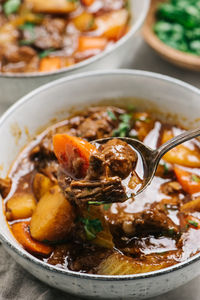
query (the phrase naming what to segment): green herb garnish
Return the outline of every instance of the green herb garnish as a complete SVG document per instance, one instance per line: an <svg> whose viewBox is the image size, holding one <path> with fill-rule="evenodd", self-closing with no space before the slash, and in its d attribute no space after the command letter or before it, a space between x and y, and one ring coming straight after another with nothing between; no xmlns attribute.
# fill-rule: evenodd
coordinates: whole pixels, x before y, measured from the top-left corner
<svg viewBox="0 0 200 300"><path fill-rule="evenodd" d="M128 124L129 124L130 121L132 117L130 114L122 114L122 116L121 114L119 118L123 123Z"/></svg>
<svg viewBox="0 0 200 300"><path fill-rule="evenodd" d="M8 16L13 13L17 12L21 4L21 0L7 0L3 5L3 9L5 14Z"/></svg>
<svg viewBox="0 0 200 300"><path fill-rule="evenodd" d="M187 222L195 227L198 227L198 223L196 221L190 220Z"/></svg>
<svg viewBox="0 0 200 300"><path fill-rule="evenodd" d="M175 231L174 232L174 228L170 228L168 229L168 233L170 236L174 235Z"/></svg>
<svg viewBox="0 0 200 300"><path fill-rule="evenodd" d="M169 169L166 163L163 164L164 170L164 175L167 175L169 173Z"/></svg>
<svg viewBox="0 0 200 300"><path fill-rule="evenodd" d="M117 118L113 112L109 110L107 110L107 113L110 119L115 121L116 119L117 121Z"/></svg>
<svg viewBox="0 0 200 300"><path fill-rule="evenodd" d="M124 137L128 136L128 134L131 128L131 124L130 124L132 117L130 114L122 114L121 116L120 114L119 120L122 122L120 122L118 127L117 129L113 131L113 136L120 137Z"/></svg>
<svg viewBox="0 0 200 300"><path fill-rule="evenodd" d="M96 234L102 231L103 229L101 222L99 219L93 219L83 218L85 219L81 219L81 220L84 225L84 227L87 239L90 240L92 240L96 238Z"/></svg>
<svg viewBox="0 0 200 300"><path fill-rule="evenodd" d="M30 45L34 43L35 37L35 24L30 22L26 22L26 23L20 26L19 29L29 31L30 35L30 39L21 40L19 43L21 44L19 45Z"/></svg>
<svg viewBox="0 0 200 300"><path fill-rule="evenodd" d="M102 202L92 201L88 201L88 204L91 205L101 205L105 203L106 202L100 201Z"/></svg>
<svg viewBox="0 0 200 300"><path fill-rule="evenodd" d="M104 208L105 211L108 211L110 208L112 204L104 204L103 208Z"/></svg>
<svg viewBox="0 0 200 300"><path fill-rule="evenodd" d="M46 57L50 55L49 54L53 52L54 51L56 50L52 48L49 49L45 50L39 53L39 58L41 59Z"/></svg>
<svg viewBox="0 0 200 300"><path fill-rule="evenodd" d="M18 27L22 30L27 30L31 32L33 32L35 25L36 24L29 22L27 22L22 25Z"/></svg>
<svg viewBox="0 0 200 300"><path fill-rule="evenodd" d="M200 177L194 174L191 176L192 180L193 181L199 183L200 181Z"/></svg>
<svg viewBox="0 0 200 300"><path fill-rule="evenodd" d="M157 35L159 39L167 45L180 51L196 55L200 55L200 39L199 35L200 31L200 4L199 0L171 0L164 3L159 3L157 11L157 21L154 26L154 31Z"/></svg>

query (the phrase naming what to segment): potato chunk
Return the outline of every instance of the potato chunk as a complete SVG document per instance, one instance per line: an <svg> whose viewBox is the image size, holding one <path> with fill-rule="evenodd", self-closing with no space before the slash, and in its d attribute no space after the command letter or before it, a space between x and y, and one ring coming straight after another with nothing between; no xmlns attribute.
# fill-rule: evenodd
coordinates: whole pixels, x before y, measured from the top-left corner
<svg viewBox="0 0 200 300"><path fill-rule="evenodd" d="M107 38L112 39L116 39L120 38L123 34L125 30L125 26L127 25L128 21L128 17L129 17L128 13L126 9L122 9L120 10L107 13L106 13L96 18L95 23L95 27L98 28L99 32L102 32L102 35Z"/></svg>
<svg viewBox="0 0 200 300"><path fill-rule="evenodd" d="M92 243L99 246L104 248L113 249L114 246L112 234L111 234L109 226L106 221L102 212L102 209L98 206L90 206L89 212L88 210L83 210L83 214L84 218L87 218L91 220L98 220L100 221L102 226L102 230L96 234L96 238L90 241Z"/></svg>
<svg viewBox="0 0 200 300"><path fill-rule="evenodd" d="M47 1L39 0L25 0L25 3L32 8L33 11L39 13L53 13L58 14L67 13L71 12L76 9L77 5L78 2L74 1L66 0L45 0Z"/></svg>
<svg viewBox="0 0 200 300"><path fill-rule="evenodd" d="M48 191L53 184L52 183L50 179L46 176L40 173L36 173L36 174L33 181L33 190L34 194L38 200Z"/></svg>
<svg viewBox="0 0 200 300"><path fill-rule="evenodd" d="M65 239L71 230L73 225L73 222L75 217L74 213L73 208L66 198L64 196L58 185L51 187L40 200L32 217L30 224L30 230L31 236L35 239L39 241L49 241L54 242L59 241Z"/></svg>
<svg viewBox="0 0 200 300"><path fill-rule="evenodd" d="M169 266L175 263L171 260L165 260L157 258L159 257L149 255L146 260L143 261L126 256L119 253L114 253L101 262L98 268L97 274L102 275L125 275L134 274L145 273L161 269Z"/></svg>
<svg viewBox="0 0 200 300"><path fill-rule="evenodd" d="M7 220L11 221L12 220L23 219L31 217L36 207L36 200L32 194L28 193L16 193L14 196L9 199L6 205L6 216Z"/></svg>

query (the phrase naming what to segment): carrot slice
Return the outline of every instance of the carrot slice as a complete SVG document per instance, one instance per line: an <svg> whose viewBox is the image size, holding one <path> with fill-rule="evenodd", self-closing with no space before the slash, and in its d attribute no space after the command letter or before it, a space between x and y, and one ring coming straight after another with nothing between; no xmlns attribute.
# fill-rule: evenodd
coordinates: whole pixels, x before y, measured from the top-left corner
<svg viewBox="0 0 200 300"><path fill-rule="evenodd" d="M174 167L174 171L178 180L181 185L183 189L184 190L189 193L192 194L200 192L200 177L184 170L185 169L180 168L176 166Z"/></svg>
<svg viewBox="0 0 200 300"><path fill-rule="evenodd" d="M93 4L94 2L94 0L84 0L80 1L86 6L89 6Z"/></svg>
<svg viewBox="0 0 200 300"><path fill-rule="evenodd" d="M107 44L107 39L102 37L94 37L84 36L80 36L79 38L79 42L78 51L81 52L89 50L99 49L100 50L104 50Z"/></svg>
<svg viewBox="0 0 200 300"><path fill-rule="evenodd" d="M20 222L12 225L12 230L13 234L19 243L28 251L42 256L46 256L50 255L53 250L53 247L44 244L34 240L31 236L29 232L28 225L29 227L29 222Z"/></svg>
<svg viewBox="0 0 200 300"><path fill-rule="evenodd" d="M59 57L45 57L40 60L39 71L42 72L49 72L54 71L61 68L61 58Z"/></svg>
<svg viewBox="0 0 200 300"><path fill-rule="evenodd" d="M80 177L84 177L86 174L87 170L89 166L89 159L91 154L97 150L95 146L84 140L83 139L65 134L56 134L53 138L53 145L55 154L58 159L60 163L66 170L68 172L72 175Z"/></svg>

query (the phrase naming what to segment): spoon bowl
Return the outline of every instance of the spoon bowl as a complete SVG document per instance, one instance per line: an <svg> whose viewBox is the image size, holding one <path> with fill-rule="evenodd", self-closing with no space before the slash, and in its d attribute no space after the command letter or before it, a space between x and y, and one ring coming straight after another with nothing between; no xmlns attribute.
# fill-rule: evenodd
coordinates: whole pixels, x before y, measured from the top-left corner
<svg viewBox="0 0 200 300"><path fill-rule="evenodd" d="M200 135L200 128L186 131L179 135L171 139L167 142L160 146L158 149L154 150L147 146L142 142L136 139L131 138L127 137L115 137L105 138L93 141L92 144L104 144L109 141L116 138L125 142L133 148L140 155L143 165L143 181L140 188L136 192L134 189L133 193L127 193L127 198L138 195L142 192L149 186L153 179L157 169L159 163L162 157L169 151L175 147Z"/></svg>

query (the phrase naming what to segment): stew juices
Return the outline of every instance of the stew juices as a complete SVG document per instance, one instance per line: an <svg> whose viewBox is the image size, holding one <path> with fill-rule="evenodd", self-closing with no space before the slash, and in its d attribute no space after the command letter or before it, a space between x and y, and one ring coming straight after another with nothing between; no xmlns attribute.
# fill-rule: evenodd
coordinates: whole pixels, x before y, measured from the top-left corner
<svg viewBox="0 0 200 300"><path fill-rule="evenodd" d="M20 154L10 171L7 178L0 180L0 191L4 199L5 213L11 231L23 248L39 259L63 269L103 275L120 275L144 273L165 268L183 261L200 251L200 145L198 140L193 140L175 148L165 155L159 165L156 175L151 184L142 194L127 200L126 195L127 189L133 189L141 184L143 178L140 159L135 151L127 144L117 139L113 139L103 145L91 144L89 142L100 138L114 136L122 137L127 136L137 138L152 148L156 148L184 130L176 124L171 125L154 118L150 113L131 108L120 108L111 106L90 108L48 128L34 139Z"/></svg>
<svg viewBox="0 0 200 300"><path fill-rule="evenodd" d="M5 0L0 2L0 72L6 73L41 72L49 72L74 65L74 64L96 55L110 47L122 37L128 31L128 27L130 16L128 8L128 0L80 0L75 1L67 0L50 0L46 1L40 0Z"/></svg>

